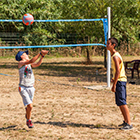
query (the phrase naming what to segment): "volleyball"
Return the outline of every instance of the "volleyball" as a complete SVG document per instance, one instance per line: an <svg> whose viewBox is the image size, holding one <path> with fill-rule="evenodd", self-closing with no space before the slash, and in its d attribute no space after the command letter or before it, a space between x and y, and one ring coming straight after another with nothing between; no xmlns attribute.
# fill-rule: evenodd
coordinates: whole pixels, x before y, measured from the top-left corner
<svg viewBox="0 0 140 140"><path fill-rule="evenodd" d="M26 15L25 13L22 19L23 23L28 26L29 25L30 25L34 22L34 18L31 14L27 13Z"/></svg>

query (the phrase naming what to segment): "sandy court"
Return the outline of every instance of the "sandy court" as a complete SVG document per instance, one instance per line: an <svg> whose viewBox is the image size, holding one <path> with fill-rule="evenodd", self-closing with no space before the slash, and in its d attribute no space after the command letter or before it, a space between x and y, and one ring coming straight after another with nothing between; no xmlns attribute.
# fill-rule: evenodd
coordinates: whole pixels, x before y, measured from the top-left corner
<svg viewBox="0 0 140 140"><path fill-rule="evenodd" d="M13 58L7 59L1 59L0 66L0 135L0 139L3 140L50 140L67 140L69 139L80 140L139 140L140 138L140 93L139 95L140 87L140 80L135 76L133 80L136 83L133 85L128 83L133 79L130 79L130 72L127 73L128 77L128 82L127 86L128 96L127 100L131 118L134 129L127 131L122 131L118 129L118 124L122 123L123 119L119 109L115 103L114 94L107 88L87 89L83 86L99 86L101 87L106 85L106 70L103 65L103 57L93 57L93 65L86 65L83 63L86 59L82 58L58 58L44 59L43 64L39 67L33 70L36 80L35 85L35 89L36 89L33 103L32 120L35 127L32 129L27 128L26 124L25 115L25 110L22 101L22 99L18 92L18 74L17 63ZM129 60L130 58L124 57L124 61ZM96 70L100 73L96 76Z"/></svg>

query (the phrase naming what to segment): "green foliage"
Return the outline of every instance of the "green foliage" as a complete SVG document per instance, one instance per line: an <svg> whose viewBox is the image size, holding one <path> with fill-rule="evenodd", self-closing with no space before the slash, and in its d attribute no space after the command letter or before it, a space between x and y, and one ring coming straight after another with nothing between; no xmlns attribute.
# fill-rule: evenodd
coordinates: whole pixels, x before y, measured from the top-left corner
<svg viewBox="0 0 140 140"><path fill-rule="evenodd" d="M29 0L31 1L23 0L1 0L0 5L0 19L21 19L25 13L30 13L35 17L33 18L42 20L47 19L87 19L104 18L107 13L107 7L111 7L111 26L112 36L114 36L121 40L127 40L131 42L136 42L140 41L139 37L140 31L140 1L138 0L87 0L70 0L72 1L66 0L55 0L51 1L41 0ZM85 22L53 23L33 23L33 25L27 26L23 25L23 23L17 23L13 22L7 23L1 22L0 27L1 31L9 31L20 32L22 35L22 39L25 45L39 45L58 44L62 44L67 43L67 39L69 39L70 35L74 35L73 43L77 43L81 42L83 43L98 42L104 43L104 39L103 24L102 22ZM61 37L65 34L65 38Z"/></svg>
<svg viewBox="0 0 140 140"><path fill-rule="evenodd" d="M139 39L138 35L140 34L140 19L139 21L140 16L139 11L140 13L140 4L139 0L122 0L120 1L113 1L112 4L112 35L118 37L116 38L121 38L123 40L129 40L131 42L137 42Z"/></svg>

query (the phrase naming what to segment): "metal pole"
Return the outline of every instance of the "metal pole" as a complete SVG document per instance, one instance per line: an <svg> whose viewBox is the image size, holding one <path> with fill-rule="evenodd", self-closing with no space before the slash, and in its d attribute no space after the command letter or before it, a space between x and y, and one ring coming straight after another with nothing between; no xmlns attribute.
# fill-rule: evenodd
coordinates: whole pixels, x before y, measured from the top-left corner
<svg viewBox="0 0 140 140"><path fill-rule="evenodd" d="M110 87L110 73L111 63L110 52L111 51L107 50L107 87ZM111 20L110 12L111 14L110 7L107 7L107 11L108 25L108 37L109 39L111 34L110 33L111 26L110 21L111 21L110 18Z"/></svg>

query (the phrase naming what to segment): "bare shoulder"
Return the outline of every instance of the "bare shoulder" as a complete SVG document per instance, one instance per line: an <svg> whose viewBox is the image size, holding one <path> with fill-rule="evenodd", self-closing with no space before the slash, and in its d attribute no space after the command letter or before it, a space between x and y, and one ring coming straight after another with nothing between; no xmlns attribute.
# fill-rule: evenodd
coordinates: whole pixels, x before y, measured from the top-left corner
<svg viewBox="0 0 140 140"><path fill-rule="evenodd" d="M18 67L19 68L20 68L25 65L27 65L25 64L29 61L22 60L20 62L19 60Z"/></svg>
<svg viewBox="0 0 140 140"><path fill-rule="evenodd" d="M119 63L120 64L121 63L121 59L117 56L114 56L113 59L115 63Z"/></svg>
<svg viewBox="0 0 140 140"><path fill-rule="evenodd" d="M22 67L21 62L18 62L18 68L21 68Z"/></svg>

